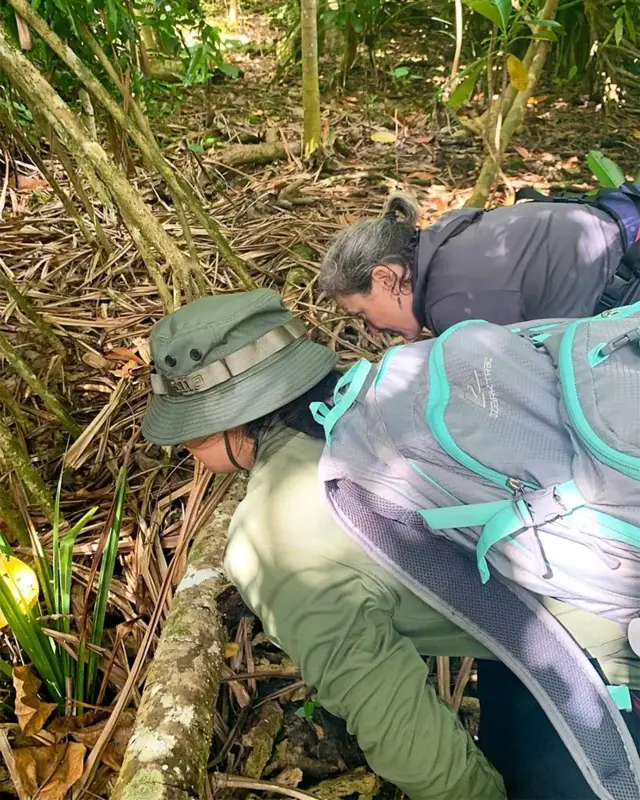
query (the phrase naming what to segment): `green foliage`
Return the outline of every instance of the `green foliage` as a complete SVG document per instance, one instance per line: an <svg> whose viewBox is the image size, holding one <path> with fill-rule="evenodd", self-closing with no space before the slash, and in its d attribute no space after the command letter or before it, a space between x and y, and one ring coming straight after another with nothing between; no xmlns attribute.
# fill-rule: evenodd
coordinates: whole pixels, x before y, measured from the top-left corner
<svg viewBox="0 0 640 800"><path fill-rule="evenodd" d="M7 620L9 628L42 680L53 700L62 706L70 688L78 703L95 701L98 663L98 649L102 643L109 590L113 576L122 522L126 492L126 475L123 469L119 476L111 524L106 536L104 551L101 558L98 582L89 631L81 632L77 660L52 636L47 635L46 628L51 626L57 633L68 636L72 634L71 611L73 551L77 539L97 511L97 507L91 508L61 537L60 532L60 508L61 480L56 495L52 539L51 564L39 540L34 536L32 543L34 569L38 577L47 616L53 620L49 623L39 618L29 606L9 571L0 580L0 610ZM10 674L10 666L0 659L0 671ZM87 639L92 647L86 646Z"/></svg>
<svg viewBox="0 0 640 800"><path fill-rule="evenodd" d="M617 188L625 182L626 178L622 169L612 160L607 157L600 151L590 151L587 157L587 165L602 187L609 188Z"/></svg>
<svg viewBox="0 0 640 800"><path fill-rule="evenodd" d="M317 700L317 694L313 694L301 707L296 710L295 715L305 720L310 723L316 708L322 707Z"/></svg>

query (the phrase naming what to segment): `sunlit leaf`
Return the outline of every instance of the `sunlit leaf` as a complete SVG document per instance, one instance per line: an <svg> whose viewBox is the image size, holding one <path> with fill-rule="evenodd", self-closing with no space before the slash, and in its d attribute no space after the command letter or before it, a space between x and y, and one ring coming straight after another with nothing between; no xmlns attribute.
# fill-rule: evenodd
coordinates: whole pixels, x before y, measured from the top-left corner
<svg viewBox="0 0 640 800"><path fill-rule="evenodd" d="M578 67L574 63L570 69L567 77L569 81L573 80L576 76L578 72Z"/></svg>
<svg viewBox="0 0 640 800"><path fill-rule="evenodd" d="M16 694L15 705L16 716L22 732L27 736L33 736L39 733L52 713L57 709L57 705L52 703L44 703L38 698L37 694L43 684L33 673L29 665L13 667L13 681Z"/></svg>
<svg viewBox="0 0 640 800"><path fill-rule="evenodd" d="M614 36L616 44L619 45L623 39L624 31L624 21L622 17L619 17L616 22L614 30Z"/></svg>
<svg viewBox="0 0 640 800"><path fill-rule="evenodd" d="M239 651L239 644L236 642L229 642L225 647L224 657L228 659L236 656Z"/></svg>
<svg viewBox="0 0 640 800"><path fill-rule="evenodd" d="M382 130L384 131L376 131L372 132L370 136L371 140L377 143L389 144L396 142L396 135L390 131Z"/></svg>
<svg viewBox="0 0 640 800"><path fill-rule="evenodd" d="M625 176L621 168L615 162L608 158L600 151L590 151L587 158L587 165L602 187L609 188L617 188L625 182Z"/></svg>
<svg viewBox="0 0 640 800"><path fill-rule="evenodd" d="M507 59L507 68L511 84L520 92L528 90L529 76L527 68L523 62L514 55L509 55Z"/></svg>

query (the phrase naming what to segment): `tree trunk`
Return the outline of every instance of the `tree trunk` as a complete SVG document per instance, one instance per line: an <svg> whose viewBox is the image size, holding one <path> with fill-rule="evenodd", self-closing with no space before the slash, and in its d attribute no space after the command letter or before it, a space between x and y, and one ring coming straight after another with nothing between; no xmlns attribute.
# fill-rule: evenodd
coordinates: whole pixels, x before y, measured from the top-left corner
<svg viewBox="0 0 640 800"><path fill-rule="evenodd" d="M216 223L198 200L187 183L179 178L163 156L154 137L149 135L149 125L134 98L129 101L135 118L135 123L110 95L87 66L78 57L49 27L46 23L29 4L28 0L8 0L14 9L24 14L25 20L45 41L69 68L92 95L131 137L144 157L150 161L167 184L172 193L179 198L212 238L221 255L233 269L246 288L255 288L255 282L248 272L246 263L234 251ZM108 59L91 33L81 28L89 46L101 62L107 73L111 74L106 64ZM121 84L116 76L116 86Z"/></svg>
<svg viewBox="0 0 640 800"><path fill-rule="evenodd" d="M113 196L124 218L135 221L141 233L160 257L164 257L174 271L174 278L178 280L184 291L187 299L191 297L189 264L175 243L158 222L135 188L131 185L113 161L99 144L91 140L65 103L37 70L10 41L2 25L0 25L0 69L5 72L13 84L31 101L65 144L78 157L80 165L86 159Z"/></svg>
<svg viewBox="0 0 640 800"><path fill-rule="evenodd" d="M220 568L226 539L224 529L212 519L196 538L188 560L186 572L176 591L149 673L133 731L116 786L111 796L113 800L197 800L205 797L205 784L224 649L224 628L216 605L217 595L227 583Z"/></svg>
<svg viewBox="0 0 640 800"><path fill-rule="evenodd" d="M301 0L302 75L302 94L304 118L303 148L306 156L318 148L321 142L321 123L318 66L317 6L315 0Z"/></svg>

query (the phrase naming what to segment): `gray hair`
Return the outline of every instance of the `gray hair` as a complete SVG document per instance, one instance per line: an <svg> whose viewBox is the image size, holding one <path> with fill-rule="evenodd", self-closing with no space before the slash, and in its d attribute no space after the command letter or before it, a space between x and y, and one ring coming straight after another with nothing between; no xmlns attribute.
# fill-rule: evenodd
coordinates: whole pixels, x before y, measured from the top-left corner
<svg viewBox="0 0 640 800"><path fill-rule="evenodd" d="M397 265L404 269L404 280L411 270L417 238L416 228L420 215L419 205L415 197L407 193L397 192L388 198L382 215L376 219L359 221L339 233L331 245L322 263L319 278L319 285L330 297L360 293L367 293L371 290L372 272L377 265ZM398 214L402 214L403 220L398 220Z"/></svg>

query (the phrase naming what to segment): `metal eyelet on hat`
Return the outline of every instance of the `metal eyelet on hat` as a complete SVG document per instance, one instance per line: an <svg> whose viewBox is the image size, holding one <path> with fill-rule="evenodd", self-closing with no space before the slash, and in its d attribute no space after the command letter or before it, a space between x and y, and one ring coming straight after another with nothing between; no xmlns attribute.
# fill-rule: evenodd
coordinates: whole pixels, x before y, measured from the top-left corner
<svg viewBox="0 0 640 800"><path fill-rule="evenodd" d="M200 350L193 348L195 349L191 349L190 354L191 359L195 361L200 361L202 358L202 354Z"/></svg>
<svg viewBox="0 0 640 800"><path fill-rule="evenodd" d="M166 364L170 367L175 367L177 363L177 361L175 357L171 355L167 355L164 360Z"/></svg>

